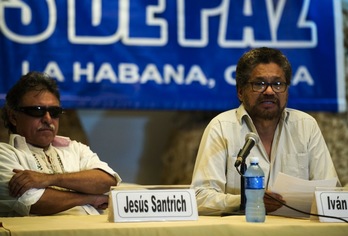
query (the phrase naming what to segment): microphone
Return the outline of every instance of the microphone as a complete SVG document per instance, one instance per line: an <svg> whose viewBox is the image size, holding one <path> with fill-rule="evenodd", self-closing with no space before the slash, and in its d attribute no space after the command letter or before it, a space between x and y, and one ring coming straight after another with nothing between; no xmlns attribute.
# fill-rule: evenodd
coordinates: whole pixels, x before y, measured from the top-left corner
<svg viewBox="0 0 348 236"><path fill-rule="evenodd" d="M235 164L235 167L239 167L241 164L249 154L254 145L258 145L259 141L259 138L255 133L251 132L247 134L245 138L245 143L242 149L241 148L238 154L237 157Z"/></svg>

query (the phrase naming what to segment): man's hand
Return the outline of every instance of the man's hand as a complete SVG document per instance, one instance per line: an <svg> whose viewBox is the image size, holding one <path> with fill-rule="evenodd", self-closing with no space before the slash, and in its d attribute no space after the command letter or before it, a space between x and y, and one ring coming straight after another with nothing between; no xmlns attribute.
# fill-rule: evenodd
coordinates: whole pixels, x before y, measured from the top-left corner
<svg viewBox="0 0 348 236"><path fill-rule="evenodd" d="M264 196L264 202L266 210L267 213L275 211L284 205L281 204L285 202L280 194L275 193L270 191L266 191L266 193ZM279 201L274 200L273 198L277 199Z"/></svg>
<svg viewBox="0 0 348 236"><path fill-rule="evenodd" d="M22 170L14 169L13 172L15 173L9 182L9 191L11 196L15 197L19 197L23 195L26 191L32 188L45 188L49 186L49 179L48 177L52 175L29 170Z"/></svg>
<svg viewBox="0 0 348 236"><path fill-rule="evenodd" d="M91 205L95 208L99 210L104 210L108 208L108 198L110 198L106 195L97 195L94 202Z"/></svg>

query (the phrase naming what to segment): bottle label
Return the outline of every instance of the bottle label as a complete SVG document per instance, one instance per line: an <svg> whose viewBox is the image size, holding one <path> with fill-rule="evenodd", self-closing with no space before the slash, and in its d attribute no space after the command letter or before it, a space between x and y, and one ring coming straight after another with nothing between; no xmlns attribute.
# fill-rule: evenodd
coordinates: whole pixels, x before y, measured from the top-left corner
<svg viewBox="0 0 348 236"><path fill-rule="evenodd" d="M264 177L262 176L255 176L253 177L245 177L245 188L248 189L264 189Z"/></svg>

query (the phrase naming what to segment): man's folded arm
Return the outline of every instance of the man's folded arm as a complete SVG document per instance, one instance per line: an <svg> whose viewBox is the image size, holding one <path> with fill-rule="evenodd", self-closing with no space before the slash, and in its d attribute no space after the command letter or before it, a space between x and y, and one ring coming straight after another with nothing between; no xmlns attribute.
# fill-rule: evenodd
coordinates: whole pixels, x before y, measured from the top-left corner
<svg viewBox="0 0 348 236"><path fill-rule="evenodd" d="M57 190L55 189L47 188L41 197L36 203L31 206L30 213L40 215L49 215L58 213L72 208L76 206L80 206L88 204L91 205L97 209L106 209L108 205L108 195L100 195L86 194L74 192Z"/></svg>

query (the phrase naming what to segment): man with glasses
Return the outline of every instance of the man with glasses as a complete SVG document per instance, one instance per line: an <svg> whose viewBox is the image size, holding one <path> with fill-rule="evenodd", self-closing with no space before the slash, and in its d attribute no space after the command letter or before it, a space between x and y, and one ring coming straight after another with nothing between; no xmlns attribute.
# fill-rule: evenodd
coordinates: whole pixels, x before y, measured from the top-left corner
<svg viewBox="0 0 348 236"><path fill-rule="evenodd" d="M235 166L238 153L245 143L245 137L252 132L259 137L259 144L251 149L249 156L259 156L259 163L265 174L265 183L266 193L264 199L266 212L272 212L281 207L284 201L280 195L270 191L279 172L307 180L317 180L338 178L329 152L320 130L314 118L303 112L286 107L288 99L288 94L292 73L291 66L287 58L278 50L264 47L250 50L241 57L237 65L236 74L236 85L238 98L241 103L239 107L222 113L212 119L206 128L202 137L198 152L191 184L195 188L199 214L209 215L239 211L241 207L241 178Z"/></svg>
<svg viewBox="0 0 348 236"><path fill-rule="evenodd" d="M64 113L60 103L60 94L55 81L44 73L36 72L30 72L22 77L7 94L5 104L2 111L2 116L5 127L9 129L9 143L0 143L0 216L16 216L62 214L98 214L108 206L108 192L111 186L117 185L121 180L117 173L110 168L107 163L101 161L96 154L92 152L88 146L61 136L57 136L59 125L59 117Z"/></svg>

